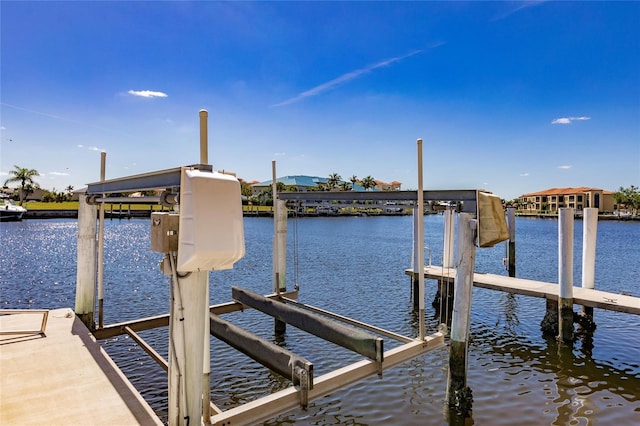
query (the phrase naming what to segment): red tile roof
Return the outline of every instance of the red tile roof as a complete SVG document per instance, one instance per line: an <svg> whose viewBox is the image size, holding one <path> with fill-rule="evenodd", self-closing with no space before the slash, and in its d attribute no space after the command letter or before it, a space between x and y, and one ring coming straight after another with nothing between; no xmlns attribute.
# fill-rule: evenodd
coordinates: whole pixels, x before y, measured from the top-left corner
<svg viewBox="0 0 640 426"><path fill-rule="evenodd" d="M534 196L555 195L576 194L583 193L591 191L603 191L603 193L607 193L601 189L597 188L585 187L579 187L575 188L570 187L566 188L553 188L531 193L521 195L527 197Z"/></svg>

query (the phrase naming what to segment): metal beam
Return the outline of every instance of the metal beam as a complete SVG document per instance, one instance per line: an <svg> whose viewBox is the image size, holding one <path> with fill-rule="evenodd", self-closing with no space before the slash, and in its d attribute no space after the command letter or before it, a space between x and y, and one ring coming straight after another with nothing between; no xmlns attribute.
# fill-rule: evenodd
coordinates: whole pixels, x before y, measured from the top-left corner
<svg viewBox="0 0 640 426"><path fill-rule="evenodd" d="M110 338L127 333L124 327L128 327L134 331L141 331L161 327L165 327L169 325L169 314L160 315L108 325L101 329L94 330L93 335L98 340ZM245 308L241 303L235 302L228 302L226 303L211 305L209 308L210 313L218 315L240 311ZM297 299L298 295L298 291L294 290L280 294L284 296L288 298ZM271 298L279 297L275 294L271 294L266 297Z"/></svg>
<svg viewBox="0 0 640 426"><path fill-rule="evenodd" d="M232 285L232 298L248 306L261 311L293 326L365 356L380 363L383 361L383 340L363 331L337 323L329 319L288 305L283 302L278 302L247 290Z"/></svg>
<svg viewBox="0 0 640 426"><path fill-rule="evenodd" d="M297 391L293 386L289 388L250 402L211 417L211 424L219 426L241 424L257 424L297 407L299 402ZM367 360L363 360L336 370L316 378L313 390L310 390L308 396L310 402L343 388L347 385L351 384L377 373L377 366L375 362ZM444 346L444 336L440 332L426 337L424 341L416 340L384 353L384 361L383 366L385 370Z"/></svg>
<svg viewBox="0 0 640 426"><path fill-rule="evenodd" d="M300 368L305 371L308 382L307 389L313 389L313 364L307 360L295 354L290 351L260 337L225 320L214 314L210 314L210 334L243 353L271 370L292 381L294 385L300 385L300 376L295 372L296 368Z"/></svg>
<svg viewBox="0 0 640 426"><path fill-rule="evenodd" d="M179 188L181 181L181 167L168 169L141 174L101 181L88 184L87 193L89 195L126 192L132 192L166 188ZM206 171L212 171L212 166L204 164L185 166L195 169Z"/></svg>

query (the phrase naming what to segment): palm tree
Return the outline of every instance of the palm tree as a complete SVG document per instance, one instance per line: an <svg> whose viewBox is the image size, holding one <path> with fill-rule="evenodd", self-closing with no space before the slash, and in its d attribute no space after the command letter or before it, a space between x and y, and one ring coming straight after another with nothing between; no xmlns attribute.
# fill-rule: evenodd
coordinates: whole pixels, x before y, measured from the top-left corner
<svg viewBox="0 0 640 426"><path fill-rule="evenodd" d="M348 191L352 190L352 184L349 182L343 182L339 185L340 191Z"/></svg>
<svg viewBox="0 0 640 426"><path fill-rule="evenodd" d="M23 168L16 165L14 165L14 170L12 170L8 173L12 176L4 182L5 187L9 182L20 182L20 198L19 202L21 206L26 195L28 189L31 189L31 193L35 189L40 187L34 180L35 177L40 176L38 171L34 169Z"/></svg>
<svg viewBox="0 0 640 426"><path fill-rule="evenodd" d="M349 178L349 180L352 184L352 187L355 187L355 185L358 181L358 179L356 175L355 174L353 175Z"/></svg>
<svg viewBox="0 0 640 426"><path fill-rule="evenodd" d="M71 201L73 194L72 195L74 188L72 185L68 185L65 189L66 194L66 198Z"/></svg>
<svg viewBox="0 0 640 426"><path fill-rule="evenodd" d="M334 173L330 174L326 182L330 189L331 190L335 189L339 185L342 180L341 176L337 173Z"/></svg>
<svg viewBox="0 0 640 426"><path fill-rule="evenodd" d="M369 176L366 177L362 179L361 184L364 189L367 190L374 188L376 185L376 183L373 177L369 175Z"/></svg>

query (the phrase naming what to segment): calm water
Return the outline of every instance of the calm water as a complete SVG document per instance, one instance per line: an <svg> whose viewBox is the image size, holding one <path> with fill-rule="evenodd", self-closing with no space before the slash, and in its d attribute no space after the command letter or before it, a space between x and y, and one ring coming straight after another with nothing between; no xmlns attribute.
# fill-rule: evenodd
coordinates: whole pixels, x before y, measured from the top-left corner
<svg viewBox="0 0 640 426"><path fill-rule="evenodd" d="M535 425L640 424L640 316L596 310L593 346L580 339L569 349L541 336L539 327L545 311L545 300L510 295L485 289L474 289L468 379L474 397L472 422L479 425ZM301 301L404 334L417 335L417 319L412 312L409 279L402 272L411 265L412 221L410 217L301 218L289 221L288 285L299 284ZM312 403L307 411L295 410L270 421L266 424L328 425L333 424L418 424L439 425L448 423L444 413L448 358L444 348L385 372L383 378L372 377ZM0 224L0 305L4 308L52 308L74 307L77 221L73 220L29 220ZM157 268L161 255L149 251L149 220L107 221L105 227L105 324L169 312L168 280ZM640 223L600 222L598 226L596 285L597 289L640 296ZM212 338L212 400L223 410L289 386L288 382ZM211 303L230 301L230 286L234 284L265 294L271 291L271 250L273 226L271 219L249 218L245 219L246 257L231 271L211 273ZM557 221L517 218L517 276L525 278L557 282ZM166 375L137 345L124 335L101 343L162 418L166 418ZM316 377L362 358L289 327L283 345L314 363ZM224 317L266 338L272 339L273 320L251 310ZM501 244L491 249L477 249L476 271L507 275L502 264L506 245ZM442 262L442 216L425 217L425 244L431 247L434 265ZM141 334L166 358L167 329L149 330ZM430 306L435 292L434 281L426 281L427 333L436 332L438 323ZM576 221L574 283L580 284L582 222ZM385 349L398 345L386 338Z"/></svg>

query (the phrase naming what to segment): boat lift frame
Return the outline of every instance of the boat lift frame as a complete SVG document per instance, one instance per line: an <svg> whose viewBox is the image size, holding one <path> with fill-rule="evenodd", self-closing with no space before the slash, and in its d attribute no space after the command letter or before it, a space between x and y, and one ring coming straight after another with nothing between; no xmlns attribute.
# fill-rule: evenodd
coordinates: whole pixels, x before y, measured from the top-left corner
<svg viewBox="0 0 640 426"><path fill-rule="evenodd" d="M232 302L220 305L209 306L209 333L292 381L291 387L225 411L221 410L209 401L205 384L202 413L205 423L217 425L245 424L263 421L300 406L372 375L380 375L385 370L444 346L444 335L440 332L425 336L423 327L418 338L404 336L308 305L297 302L298 291L280 292L266 296L257 295L235 287L232 291ZM310 362L220 318L221 314L249 308L259 309L279 320L285 322L363 355L365 359L313 378L313 366ZM154 190L164 190L159 197L145 197L144 203L154 202L164 205L179 204L180 175L182 167L97 182L89 184L79 209L79 240L78 288L80 289L81 271L80 252L91 248L87 241L95 230L95 224L82 229L85 225L80 222L91 222L91 214L95 219L96 205L114 201L117 197L106 197L107 194ZM421 184L418 191L283 192L274 193L276 200L292 200L405 201L417 211L423 207L423 201L447 201L458 206L459 211L476 213L478 190L422 191ZM94 315L95 299L89 309L85 294L84 310L80 309L79 316L92 331L97 340L128 333L162 368L169 369L169 363L136 333L140 331L169 325L171 321L169 314L95 328ZM361 330L363 329L400 341L401 345L384 353L382 339ZM201 134L201 163L185 167L212 172L212 167L202 155L202 138ZM83 269L91 269L91 260L82 265ZM261 351L267 351L268 356L259 356ZM308 319L312 320L313 326L308 326ZM78 300L76 296L76 310L78 314ZM85 272L84 281L90 281ZM95 291L95 276L92 283ZM280 359L272 361L275 355ZM203 373L208 378L208 370Z"/></svg>

